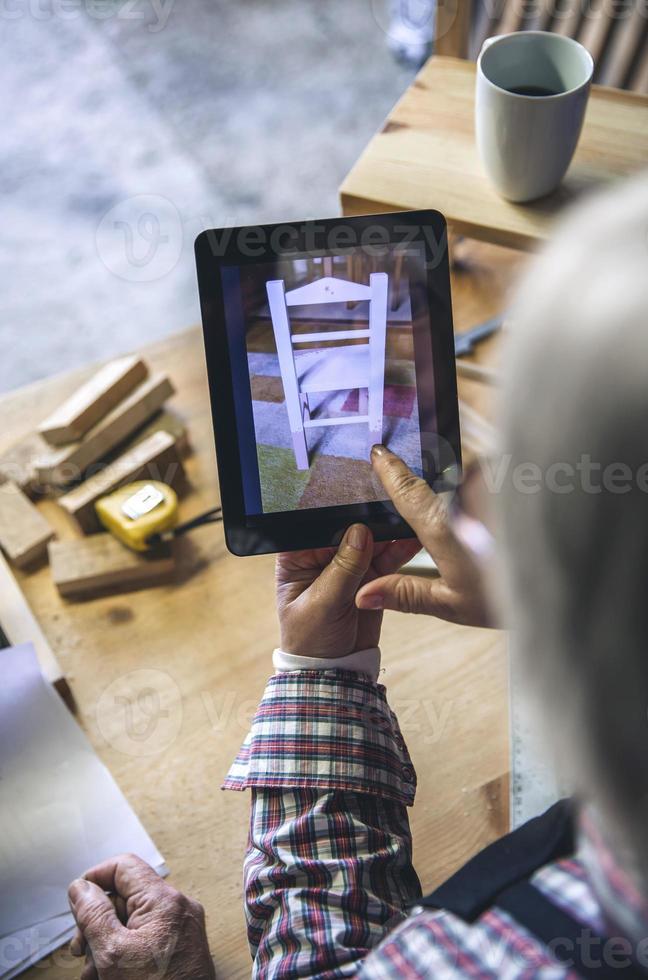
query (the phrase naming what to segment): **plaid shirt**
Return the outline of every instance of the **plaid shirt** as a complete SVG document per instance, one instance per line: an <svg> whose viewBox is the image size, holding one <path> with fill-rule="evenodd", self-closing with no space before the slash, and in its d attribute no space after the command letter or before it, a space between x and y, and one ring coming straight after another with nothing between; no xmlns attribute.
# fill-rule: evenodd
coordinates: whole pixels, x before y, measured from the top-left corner
<svg viewBox="0 0 648 980"><path fill-rule="evenodd" d="M384 687L353 671L301 671L274 675L269 681L251 729L224 783L224 789L252 789L251 825L244 871L248 937L254 961L254 978L302 978L357 977L366 980L393 980L411 977L467 977L500 980L541 977L545 980L575 976L551 955L550 950L503 912L491 908L471 927L450 913L411 909L422 893L414 868L407 809L414 801L416 777L395 716L388 707ZM532 881L557 905L597 933L605 935L607 924L581 856L549 865L536 873ZM627 883L614 867L604 878L609 901L628 907L633 899Z"/></svg>

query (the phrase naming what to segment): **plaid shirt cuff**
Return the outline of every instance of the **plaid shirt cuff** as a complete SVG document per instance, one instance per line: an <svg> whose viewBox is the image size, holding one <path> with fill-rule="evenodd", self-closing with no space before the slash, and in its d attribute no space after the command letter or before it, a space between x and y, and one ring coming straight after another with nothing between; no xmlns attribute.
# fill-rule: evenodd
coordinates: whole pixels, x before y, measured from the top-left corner
<svg viewBox="0 0 648 980"><path fill-rule="evenodd" d="M373 683L367 676L344 670L316 671L304 670L276 675L269 680L249 733L223 784L223 789L243 790L249 787L290 789L337 790L381 795L405 805L413 805L416 785L416 776L396 718L387 704L384 686Z"/></svg>

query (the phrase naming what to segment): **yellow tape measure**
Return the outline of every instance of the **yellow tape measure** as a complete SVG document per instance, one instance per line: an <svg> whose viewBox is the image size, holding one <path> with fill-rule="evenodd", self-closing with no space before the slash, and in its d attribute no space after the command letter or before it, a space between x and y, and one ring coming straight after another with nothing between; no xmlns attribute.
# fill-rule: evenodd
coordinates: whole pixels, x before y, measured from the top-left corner
<svg viewBox="0 0 648 980"><path fill-rule="evenodd" d="M175 537L202 526L222 521L222 514L220 506L211 509L178 526L179 511L177 495L171 487L159 481L138 481L123 487L96 502L95 509L99 520L103 526L126 546L138 552L145 552L162 538Z"/></svg>
<svg viewBox="0 0 648 980"><path fill-rule="evenodd" d="M139 481L123 487L96 502L95 509L101 524L111 533L129 548L141 552L148 550L151 537L173 530L178 520L178 499L176 493L170 486L158 481Z"/></svg>

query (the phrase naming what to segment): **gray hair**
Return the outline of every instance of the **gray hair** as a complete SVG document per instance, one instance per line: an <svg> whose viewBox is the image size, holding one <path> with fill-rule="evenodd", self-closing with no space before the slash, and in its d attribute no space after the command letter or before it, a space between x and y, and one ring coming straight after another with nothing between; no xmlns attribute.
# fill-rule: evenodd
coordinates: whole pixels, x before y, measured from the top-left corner
<svg viewBox="0 0 648 980"><path fill-rule="evenodd" d="M527 676L540 703L581 792L593 798L631 848L645 894L648 877L648 177L642 175L576 208L541 256L533 262L517 294L507 354L507 380L503 397L503 439L511 457L500 509L510 610ZM531 490L532 481L515 479L524 470L543 474Z"/></svg>

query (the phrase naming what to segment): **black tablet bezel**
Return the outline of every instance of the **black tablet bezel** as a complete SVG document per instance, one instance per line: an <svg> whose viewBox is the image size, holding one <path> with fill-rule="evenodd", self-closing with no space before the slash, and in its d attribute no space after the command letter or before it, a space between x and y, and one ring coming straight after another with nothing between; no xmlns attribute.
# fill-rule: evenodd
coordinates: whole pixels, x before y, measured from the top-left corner
<svg viewBox="0 0 648 980"><path fill-rule="evenodd" d="M426 210L337 218L243 228L205 230L196 238L195 249L208 377L226 543L232 554L243 556L336 545L349 524L359 521L368 525L378 541L412 537L414 533L389 501L384 501L250 516L246 514L222 284L220 266L258 264L307 252L311 255L347 254L352 248L347 244L331 248L331 242L377 242L378 231L390 245L424 243L427 263L427 301L432 314L430 324L438 439L434 447L435 471L425 477L436 492L454 489L460 479L461 456L446 220L438 211Z"/></svg>

